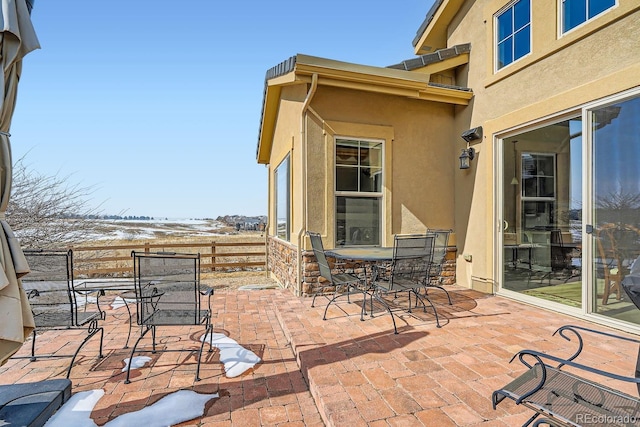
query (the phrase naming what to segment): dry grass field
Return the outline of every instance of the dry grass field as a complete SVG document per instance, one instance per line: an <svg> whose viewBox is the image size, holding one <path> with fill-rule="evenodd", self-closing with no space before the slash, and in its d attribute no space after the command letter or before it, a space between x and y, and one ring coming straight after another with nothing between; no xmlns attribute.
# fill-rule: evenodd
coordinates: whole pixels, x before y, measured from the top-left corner
<svg viewBox="0 0 640 427"><path fill-rule="evenodd" d="M128 265L126 258L130 255L131 249L85 251L81 248L96 247L104 248L151 244L153 251L167 251L191 253L200 252L203 264L211 261L211 247L191 248L182 245L195 244L205 244L209 246L229 243L264 242L264 233L256 231L237 231L231 227L213 227L209 233L200 229L196 232L187 228L180 224L171 225L164 224L153 231L155 225L151 223L144 223L145 238L134 238L133 236L143 234L131 231L131 224L127 224L127 235L123 238L91 239L73 247L77 265L82 266L82 259L89 259L93 257L124 257L124 261L113 261L122 265ZM201 281L204 285L218 289L236 289L242 286L258 285L263 286L277 286L276 282L268 277L263 267L228 267L216 272L205 268L201 273ZM264 251L264 247L226 247L216 246L216 254L242 251L249 252L259 250ZM225 257L224 262L232 262L263 261L265 257L240 256L242 257ZM152 230L151 236L148 230Z"/></svg>

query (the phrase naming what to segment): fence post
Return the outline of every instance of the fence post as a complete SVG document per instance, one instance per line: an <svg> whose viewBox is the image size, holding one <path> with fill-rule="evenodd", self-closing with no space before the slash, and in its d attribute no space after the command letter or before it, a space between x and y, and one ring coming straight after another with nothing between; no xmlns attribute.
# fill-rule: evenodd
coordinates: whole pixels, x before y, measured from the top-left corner
<svg viewBox="0 0 640 427"><path fill-rule="evenodd" d="M212 266L212 271L216 271L216 242L214 241L212 241L211 246L211 250L212 256L211 254Z"/></svg>

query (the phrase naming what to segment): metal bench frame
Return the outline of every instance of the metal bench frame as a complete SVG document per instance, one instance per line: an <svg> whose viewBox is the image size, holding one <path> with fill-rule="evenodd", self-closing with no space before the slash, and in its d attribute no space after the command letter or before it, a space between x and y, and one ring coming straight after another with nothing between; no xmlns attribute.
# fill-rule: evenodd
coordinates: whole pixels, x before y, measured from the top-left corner
<svg viewBox="0 0 640 427"><path fill-rule="evenodd" d="M529 369L504 387L492 393L493 409L506 398L512 399L517 405L523 405L536 413L525 422L523 426L546 424L556 426L604 425L611 426L636 426L640 424L640 399L599 383L590 378L598 377L636 384L640 394L640 349L636 364L634 377L623 376L575 362L576 358L583 352L584 344L580 331L639 344L638 340L578 326L566 325L553 332L570 342L572 336L577 339L578 347L575 353L566 359L532 350L523 350L514 355L511 361L517 358ZM588 374L589 379L583 377L581 372Z"/></svg>

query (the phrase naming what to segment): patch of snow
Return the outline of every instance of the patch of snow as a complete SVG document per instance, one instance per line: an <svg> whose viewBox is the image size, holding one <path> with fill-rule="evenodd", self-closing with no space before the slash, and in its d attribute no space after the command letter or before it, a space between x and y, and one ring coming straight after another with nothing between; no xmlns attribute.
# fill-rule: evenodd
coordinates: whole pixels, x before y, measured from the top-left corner
<svg viewBox="0 0 640 427"><path fill-rule="evenodd" d="M123 298L120 296L116 296L116 297L111 304L111 308L115 310L116 309L121 308L127 305L131 304L135 304L136 300L135 299Z"/></svg>
<svg viewBox="0 0 640 427"><path fill-rule="evenodd" d="M256 354L240 345L234 340L221 333L213 333L206 336L203 335L200 340L202 341L209 338L212 345L220 350L220 360L224 365L226 376L230 379L241 375L262 360Z"/></svg>
<svg viewBox="0 0 640 427"><path fill-rule="evenodd" d="M123 427L132 426L163 427L187 421L203 415L205 405L209 400L220 397L218 393L210 394L201 394L187 390L179 390L164 397L152 405L146 407L141 410L121 415L105 424L104 427ZM46 422L45 427L98 427L90 417L92 410L105 392L101 389L76 393Z"/></svg>
<svg viewBox="0 0 640 427"><path fill-rule="evenodd" d="M143 367L144 365L152 360L151 357L145 356L138 356L134 357L131 365L131 369L138 369ZM125 365L121 372L126 372L129 362L130 358L127 358L123 360Z"/></svg>

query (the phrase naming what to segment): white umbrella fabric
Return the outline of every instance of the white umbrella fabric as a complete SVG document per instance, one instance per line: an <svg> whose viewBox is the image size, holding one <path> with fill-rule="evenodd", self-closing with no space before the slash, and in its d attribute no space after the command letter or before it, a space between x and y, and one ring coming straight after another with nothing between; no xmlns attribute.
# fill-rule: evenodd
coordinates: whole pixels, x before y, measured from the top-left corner
<svg viewBox="0 0 640 427"><path fill-rule="evenodd" d="M20 246L5 218L5 214L10 198L12 175L12 162L9 130L14 110L18 84L22 67L22 58L30 52L40 47L30 17L30 7L33 1L27 7L27 0L1 0L0 21L2 28L0 35L0 63L3 73L3 84L0 88L0 238L0 324L0 366L10 357L19 350L35 326L28 301L19 278L29 272L29 268Z"/></svg>

